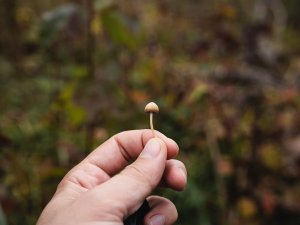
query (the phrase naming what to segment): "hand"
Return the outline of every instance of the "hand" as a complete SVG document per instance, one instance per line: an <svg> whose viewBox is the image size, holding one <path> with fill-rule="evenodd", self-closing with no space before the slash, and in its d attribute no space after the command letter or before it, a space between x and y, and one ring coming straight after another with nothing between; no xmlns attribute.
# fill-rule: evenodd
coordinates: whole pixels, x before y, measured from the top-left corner
<svg viewBox="0 0 300 225"><path fill-rule="evenodd" d="M159 185L166 186L178 191L185 189L187 176L185 167L183 163L177 160L172 159L178 154L179 149L177 144L171 139L156 131L157 138L152 138L153 134L151 130L134 130L120 133L112 137L101 145L76 166L66 174L58 186L55 194L42 213L36 225L72 225L76 224L85 225L123 225L124 219L135 212L141 205L146 197L152 210L145 216L145 225L168 225L174 223L177 219L177 210L173 203L163 197L155 196L148 197L155 188ZM133 163L129 164L130 160L135 160Z"/></svg>

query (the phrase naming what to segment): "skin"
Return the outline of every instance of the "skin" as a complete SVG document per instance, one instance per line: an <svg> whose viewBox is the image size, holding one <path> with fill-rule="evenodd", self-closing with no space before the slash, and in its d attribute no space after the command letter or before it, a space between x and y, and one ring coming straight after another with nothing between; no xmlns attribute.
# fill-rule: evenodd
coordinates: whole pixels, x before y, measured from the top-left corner
<svg viewBox="0 0 300 225"><path fill-rule="evenodd" d="M42 213L36 225L72 225L76 224L85 225L123 225L124 219L137 210L141 205L146 197L148 201L151 209L145 217L144 221L145 225L168 225L172 224L176 221L178 216L176 208L172 202L165 198L158 196L148 196L159 186L163 186L179 191L184 190L187 180L187 173L184 164L178 160L172 159L179 153L179 148L175 141L156 131L155 139L151 130L134 130L123 132L115 135L102 144L77 165L67 173L58 186L55 194Z"/></svg>

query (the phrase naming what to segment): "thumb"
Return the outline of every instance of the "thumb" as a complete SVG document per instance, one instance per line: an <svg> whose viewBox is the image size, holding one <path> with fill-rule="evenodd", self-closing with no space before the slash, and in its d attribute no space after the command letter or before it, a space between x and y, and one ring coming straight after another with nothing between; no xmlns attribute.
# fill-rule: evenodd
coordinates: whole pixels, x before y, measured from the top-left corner
<svg viewBox="0 0 300 225"><path fill-rule="evenodd" d="M156 187L159 183L162 177L164 171L167 158L167 148L164 142L158 138L154 138L148 141L138 158L117 175L94 189L93 192L95 195L93 199L97 201L99 205L106 204L105 207L109 207L110 214L116 215L121 219L135 212L145 199ZM108 202L105 203L105 198Z"/></svg>

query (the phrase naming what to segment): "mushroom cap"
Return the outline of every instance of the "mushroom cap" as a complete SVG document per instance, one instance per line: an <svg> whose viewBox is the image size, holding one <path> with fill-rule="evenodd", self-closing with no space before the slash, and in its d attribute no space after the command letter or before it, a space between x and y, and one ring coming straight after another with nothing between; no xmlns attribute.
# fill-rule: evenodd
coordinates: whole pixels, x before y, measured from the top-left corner
<svg viewBox="0 0 300 225"><path fill-rule="evenodd" d="M147 113L152 113L150 112L154 113L158 113L159 112L159 108L157 104L153 102L149 102L151 103L148 103L145 107L144 111Z"/></svg>

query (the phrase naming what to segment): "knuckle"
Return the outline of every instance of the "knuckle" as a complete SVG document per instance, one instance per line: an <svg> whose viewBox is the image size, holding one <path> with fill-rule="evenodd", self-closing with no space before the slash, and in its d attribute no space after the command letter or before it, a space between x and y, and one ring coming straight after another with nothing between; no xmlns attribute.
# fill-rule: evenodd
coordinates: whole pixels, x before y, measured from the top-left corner
<svg viewBox="0 0 300 225"><path fill-rule="evenodd" d="M129 177L142 185L146 185L150 187L152 190L155 186L155 185L151 178L146 171L134 164L132 164L128 166L127 167L124 171L123 169L123 175Z"/></svg>

